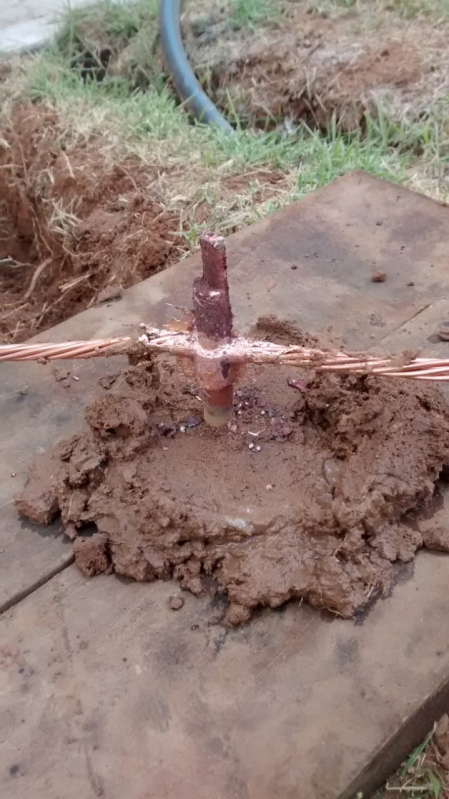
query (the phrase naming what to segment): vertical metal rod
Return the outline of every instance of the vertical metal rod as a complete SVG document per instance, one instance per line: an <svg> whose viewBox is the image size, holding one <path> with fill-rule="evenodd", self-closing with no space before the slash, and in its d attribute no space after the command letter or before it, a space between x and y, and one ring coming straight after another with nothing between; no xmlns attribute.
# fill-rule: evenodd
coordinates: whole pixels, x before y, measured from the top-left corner
<svg viewBox="0 0 449 799"><path fill-rule="evenodd" d="M195 325L199 343L205 349L212 351L222 344L230 342L232 335L232 312L229 295L225 241L223 237L212 233L205 233L200 240L203 269L203 275L194 281L193 298ZM233 408L233 370L229 363L218 356L217 359L208 359L207 364L197 362L197 371L203 395L205 420L210 426L219 427L224 425L232 418Z"/></svg>

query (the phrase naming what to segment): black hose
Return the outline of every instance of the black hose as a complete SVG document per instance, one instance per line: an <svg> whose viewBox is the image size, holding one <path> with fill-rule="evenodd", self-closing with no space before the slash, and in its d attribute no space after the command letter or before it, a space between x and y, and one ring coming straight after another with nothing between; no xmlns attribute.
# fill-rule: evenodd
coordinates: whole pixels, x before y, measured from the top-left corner
<svg viewBox="0 0 449 799"><path fill-rule="evenodd" d="M180 97L199 121L216 126L229 134L234 132L233 128L224 118L212 102L204 92L195 76L187 58L182 42L180 24L180 0L159 0L159 28L164 59L169 73Z"/></svg>

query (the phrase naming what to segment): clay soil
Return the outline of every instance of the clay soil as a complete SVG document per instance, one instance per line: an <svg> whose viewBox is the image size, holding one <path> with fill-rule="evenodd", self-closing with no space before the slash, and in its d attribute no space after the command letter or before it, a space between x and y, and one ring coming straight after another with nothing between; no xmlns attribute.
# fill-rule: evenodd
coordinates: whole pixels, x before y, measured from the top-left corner
<svg viewBox="0 0 449 799"><path fill-rule="evenodd" d="M178 258L185 245L179 235L179 219L160 205L152 189L153 177L149 169L135 159L107 165L99 142L94 140L66 147L61 140L61 127L54 111L44 105L17 106L6 129L2 130L0 145L0 340L7 343L21 341L64 320L98 302L119 299L123 289L159 271Z"/></svg>
<svg viewBox="0 0 449 799"><path fill-rule="evenodd" d="M36 523L49 523L60 513L67 535L74 541L75 560L86 575L110 572L140 580L177 578L183 588L201 596L208 585L228 599L225 624L245 622L257 606L277 607L291 598L302 598L345 618L354 616L376 598L389 592L404 563L412 560L421 546L448 551L449 533L428 521L446 465L449 442L449 411L438 388L399 381L306 374L292 384L289 370L267 368L246 372L237 391L234 420L224 429L214 430L203 424L199 397L175 362L138 362L123 373L105 381L86 409L87 429L38 458L30 468L28 483L17 500L18 511Z"/></svg>

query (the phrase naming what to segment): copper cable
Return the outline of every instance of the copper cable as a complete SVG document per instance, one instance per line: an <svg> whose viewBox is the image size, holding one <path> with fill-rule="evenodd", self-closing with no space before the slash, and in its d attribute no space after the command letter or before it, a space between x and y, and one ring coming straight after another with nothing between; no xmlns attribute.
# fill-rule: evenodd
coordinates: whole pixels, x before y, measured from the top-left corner
<svg viewBox="0 0 449 799"><path fill-rule="evenodd" d="M235 338L212 351L204 348L199 343L195 332L189 333L161 330L141 325L145 332L136 341L129 337L69 342L58 344L34 344L0 345L0 361L17 361L85 358L125 354L139 345L149 349L192 359L199 358L203 362L209 358L224 358L231 364L268 364L315 369L321 371L349 373L362 375L370 374L387 377L396 377L434 381L449 381L449 359L427 358L411 358L409 362L404 362L404 356L387 356L383 357L359 353L349 354L337 351L326 351L294 345L284 346L265 341L258 341L241 338Z"/></svg>
<svg viewBox="0 0 449 799"><path fill-rule="evenodd" d="M61 359L87 358L115 354L119 354L128 348L131 342L131 337L122 338L103 339L88 341L74 341L57 344L34 344L0 345L0 361L22 361L46 359L50 360Z"/></svg>

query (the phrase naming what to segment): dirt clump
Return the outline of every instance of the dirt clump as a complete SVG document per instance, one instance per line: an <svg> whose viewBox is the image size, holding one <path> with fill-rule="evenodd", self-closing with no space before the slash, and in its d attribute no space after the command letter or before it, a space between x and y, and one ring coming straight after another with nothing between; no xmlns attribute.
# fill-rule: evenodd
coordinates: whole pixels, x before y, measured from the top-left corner
<svg viewBox="0 0 449 799"><path fill-rule="evenodd" d="M107 552L108 538L105 534L95 533L90 537L79 537L75 539L73 546L76 564L84 575L89 577L97 574L108 573L112 572L112 566Z"/></svg>
<svg viewBox="0 0 449 799"><path fill-rule="evenodd" d="M99 142L64 143L61 126L54 110L42 104L15 107L8 125L2 131L0 149L0 341L20 341L69 317L95 303L119 298L122 290L159 271L178 258L184 243L175 231L180 227L178 218L161 207L152 188L154 176L137 158L106 164Z"/></svg>
<svg viewBox="0 0 449 799"><path fill-rule="evenodd" d="M244 623L257 606L276 607L295 596L347 618L361 610L372 599L390 590L401 563L410 561L421 546L449 549L447 540L437 532L424 536L419 529L419 510L430 507L436 483L448 459L449 415L445 400L437 388L406 381L293 372L287 368L249 368L236 394L235 419L226 429L210 429L201 420L197 393L172 361L161 359L132 366L123 374L108 381L86 408L87 429L37 458L31 466L28 481L16 503L18 510L32 520L47 523L60 512L68 536L75 537L76 560L86 574L110 570L137 580L178 579L182 588L201 596L210 577L229 600L225 624ZM83 530L93 523L100 534L84 541ZM301 392L288 385L293 378L302 381ZM194 426L185 422L195 417Z"/></svg>
<svg viewBox="0 0 449 799"><path fill-rule="evenodd" d="M184 600L182 597L174 595L170 597L169 601L169 605L170 609L176 611L181 609L184 605Z"/></svg>

